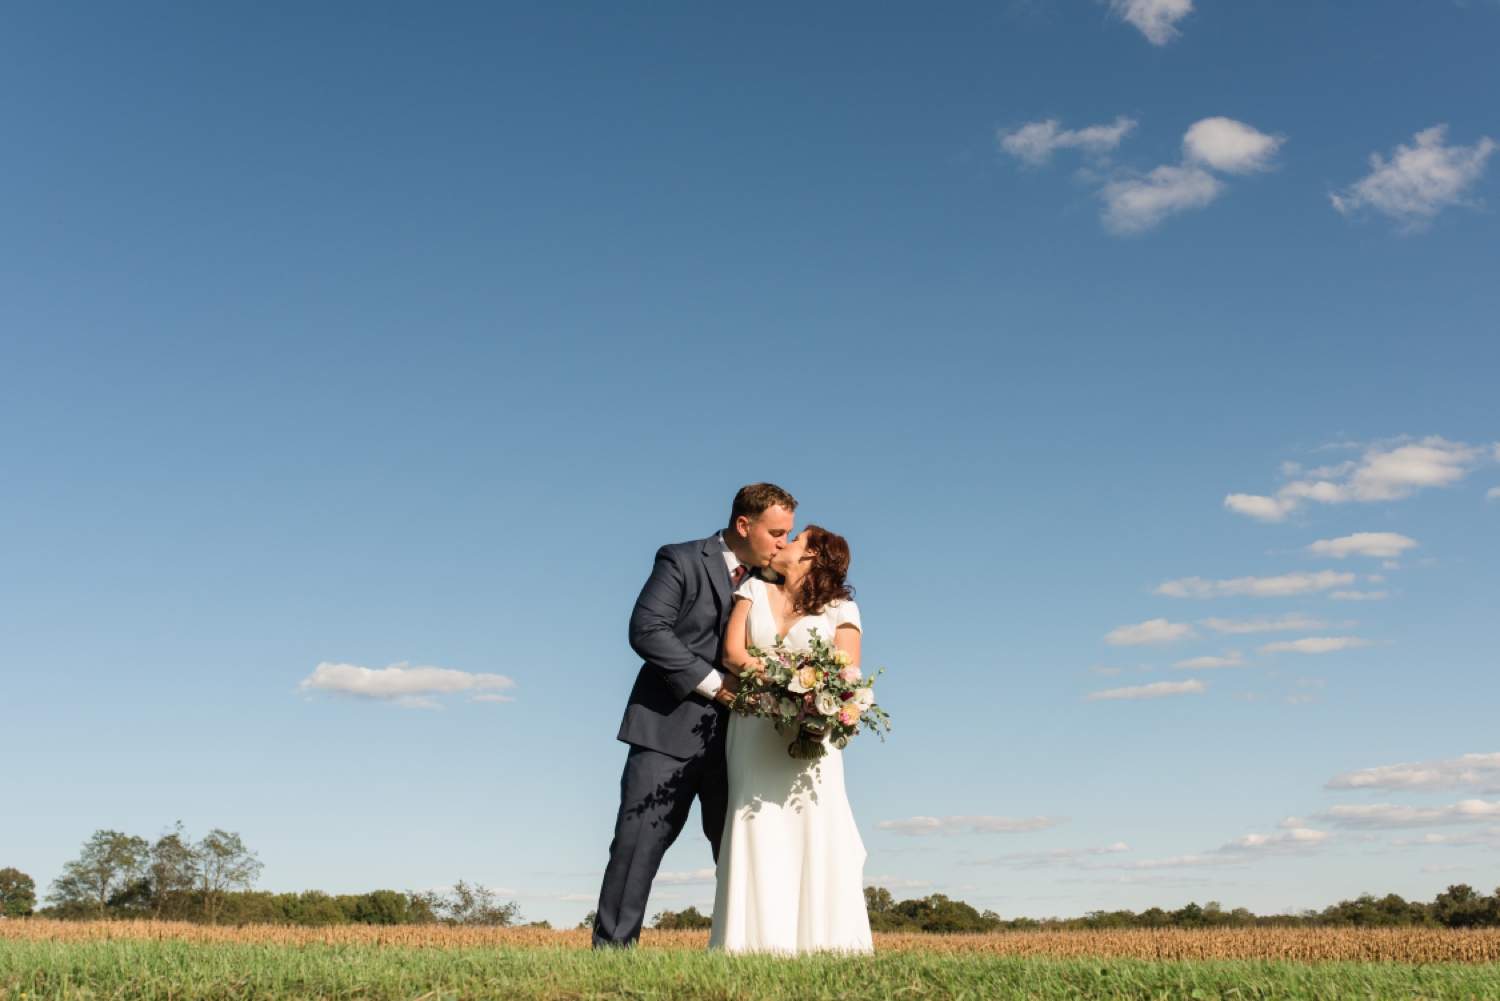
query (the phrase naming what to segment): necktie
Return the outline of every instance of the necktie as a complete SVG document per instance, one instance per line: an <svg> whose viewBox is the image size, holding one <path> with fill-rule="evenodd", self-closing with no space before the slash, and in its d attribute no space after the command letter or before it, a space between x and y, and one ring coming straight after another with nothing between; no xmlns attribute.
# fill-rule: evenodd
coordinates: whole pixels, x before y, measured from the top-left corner
<svg viewBox="0 0 1500 1001"><path fill-rule="evenodd" d="M731 573L732 584L736 589L740 585L748 574L749 568L743 564L739 564Z"/></svg>

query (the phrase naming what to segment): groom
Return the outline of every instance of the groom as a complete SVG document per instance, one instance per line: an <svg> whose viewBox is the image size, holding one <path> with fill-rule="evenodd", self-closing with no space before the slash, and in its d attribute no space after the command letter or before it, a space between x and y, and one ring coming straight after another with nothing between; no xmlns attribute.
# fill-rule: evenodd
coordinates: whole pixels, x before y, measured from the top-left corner
<svg viewBox="0 0 1500 1001"><path fill-rule="evenodd" d="M727 803L725 760L726 706L732 701L736 680L720 674L724 636L733 591L748 574L763 567L786 545L794 524L795 498L774 484L762 483L743 487L734 498L728 527L705 540L663 546L656 555L654 568L635 605L628 628L631 647L644 661L631 692L618 738L630 746L621 782L621 801L592 936L595 948L631 945L639 939L652 882L665 852L683 829L694 797L699 798L703 829L717 862Z"/></svg>

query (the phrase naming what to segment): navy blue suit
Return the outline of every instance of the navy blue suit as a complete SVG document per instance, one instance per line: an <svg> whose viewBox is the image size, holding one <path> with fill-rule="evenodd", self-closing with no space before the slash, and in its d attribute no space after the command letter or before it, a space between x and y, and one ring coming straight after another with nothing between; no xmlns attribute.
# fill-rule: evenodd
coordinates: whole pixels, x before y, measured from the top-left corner
<svg viewBox="0 0 1500 1001"><path fill-rule="evenodd" d="M654 568L635 605L629 627L630 645L644 661L630 695L617 739L630 745L621 785L621 802L600 896L593 939L596 947L633 944L639 938L651 886L663 856L684 827L693 799L699 798L703 829L717 861L727 802L724 744L728 711L694 690L722 662L724 630L730 613L732 585L721 538L713 537L700 541L664 546L657 552Z"/></svg>

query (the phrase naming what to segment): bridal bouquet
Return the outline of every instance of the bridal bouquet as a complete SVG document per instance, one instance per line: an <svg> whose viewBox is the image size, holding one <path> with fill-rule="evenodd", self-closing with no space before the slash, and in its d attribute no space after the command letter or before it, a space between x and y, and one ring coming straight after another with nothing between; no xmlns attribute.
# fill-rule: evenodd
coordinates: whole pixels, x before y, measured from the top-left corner
<svg viewBox="0 0 1500 1001"><path fill-rule="evenodd" d="M765 673L746 676L731 708L743 715L771 718L780 732L796 734L787 751L793 759L816 760L827 754L823 742L828 741L842 750L864 725L885 739L881 727L890 731L889 717L874 701L873 690L874 676L865 680L849 656L824 641L814 628L810 634L810 652L796 652L786 649L780 637L770 652L751 645L747 653L762 660Z"/></svg>

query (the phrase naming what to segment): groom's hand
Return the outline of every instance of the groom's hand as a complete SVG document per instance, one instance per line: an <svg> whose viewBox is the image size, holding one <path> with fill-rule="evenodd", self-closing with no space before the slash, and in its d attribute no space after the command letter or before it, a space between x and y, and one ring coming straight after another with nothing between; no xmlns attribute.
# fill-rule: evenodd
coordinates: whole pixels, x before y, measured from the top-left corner
<svg viewBox="0 0 1500 1001"><path fill-rule="evenodd" d="M730 672L726 672L719 690L715 696L715 701L726 707L732 705L741 685L740 678Z"/></svg>

